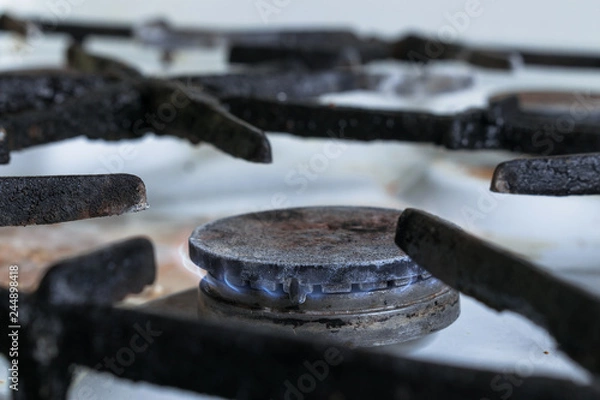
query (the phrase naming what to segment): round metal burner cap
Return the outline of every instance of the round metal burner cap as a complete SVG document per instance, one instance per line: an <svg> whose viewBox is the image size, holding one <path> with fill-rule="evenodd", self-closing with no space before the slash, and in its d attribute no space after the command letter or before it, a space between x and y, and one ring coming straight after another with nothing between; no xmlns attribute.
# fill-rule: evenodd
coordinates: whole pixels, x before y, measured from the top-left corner
<svg viewBox="0 0 600 400"><path fill-rule="evenodd" d="M236 285L249 285L256 289L275 291L281 284L284 290L300 302L318 286L324 293L349 293L354 285L363 291L386 285L391 281L409 279L426 273L394 244L395 225L401 211L387 209L359 207L315 207L275 210L237 216L223 219L201 226L195 230L190 239L190 257L199 267L208 271L211 275Z"/></svg>

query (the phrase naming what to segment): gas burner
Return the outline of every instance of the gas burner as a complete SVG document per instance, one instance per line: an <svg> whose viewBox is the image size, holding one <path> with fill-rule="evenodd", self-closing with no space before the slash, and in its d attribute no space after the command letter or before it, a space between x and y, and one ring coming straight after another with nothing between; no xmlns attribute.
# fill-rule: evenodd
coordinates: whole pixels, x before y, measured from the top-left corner
<svg viewBox="0 0 600 400"><path fill-rule="evenodd" d="M417 265L390 240L394 233L395 224L400 214L397 210L361 207L316 207L275 210L230 217L198 227L190 238L190 258L201 268L209 272L199 285L199 313L204 316L227 319L289 333L321 337L351 346L370 346L385 345L414 339L447 327L458 317L460 308L458 294Z"/></svg>

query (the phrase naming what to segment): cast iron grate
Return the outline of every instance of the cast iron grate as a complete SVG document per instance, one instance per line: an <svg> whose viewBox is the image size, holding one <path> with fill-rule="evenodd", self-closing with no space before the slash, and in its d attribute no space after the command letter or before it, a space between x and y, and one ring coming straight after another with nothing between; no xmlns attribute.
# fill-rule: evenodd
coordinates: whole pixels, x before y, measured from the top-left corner
<svg viewBox="0 0 600 400"><path fill-rule="evenodd" d="M257 66L247 73L222 76L203 76L162 79L146 77L124 63L85 52L81 44L88 35L137 36L133 28L21 21L5 15L0 21L0 28L27 34L33 29L69 33L75 40L68 53L69 65L80 72L58 70L9 72L0 74L0 162L9 163L10 152L77 136L109 140L134 139L151 132L185 138L194 143L207 142L232 155L256 162L270 162L270 146L263 131L281 131L308 137L324 137L343 130L343 139L429 142L453 149L501 149L549 156L533 140L554 135L546 128L558 115L523 109L518 95L491 99L489 107L450 115L337 107L312 101L319 94L374 87L381 78L339 67L389 57L405 60L420 54L422 62L458 58L479 66L509 68L516 54L524 63L596 68L600 63L596 57L452 46L410 35L393 44L376 39L362 39L349 32L281 32L266 36L256 33L180 31L162 23L147 24L137 35L160 32L156 46L168 52L179 47L229 41L231 61ZM11 321L18 301L19 365L20 390L13 393L17 400L66 399L75 365L92 367L133 381L139 380L228 398L257 399L294 397L354 399L375 398L423 399L438 398L456 399L493 397L490 383L497 372L419 362L365 350L349 349L326 343L279 336L269 332L199 320L195 321L115 306L126 294L138 292L155 279L153 245L144 238L134 238L52 266L35 292L11 297L11 288L0 289L2 321ZM437 219L409 210L400 220L397 242L414 259L449 284L496 307L516 310L547 327L567 354L597 376L599 372L598 329L599 301L542 274L536 267L487 246ZM129 174L98 176L26 177L0 178L0 226L63 222L145 209L144 183ZM553 195L600 194L598 167L600 155L590 154L553 158L517 160L498 167L492 189L505 192ZM598 386L579 386L563 380L529 377L513 392L514 399L597 399ZM567 136L553 147L552 155L600 151L597 120L592 118L576 123ZM522 282L543 276L536 292L509 285L491 273L489 279L469 280L477 266L468 257L487 260L484 266L501 265ZM467 249L460 278L439 269L439 258L454 259L457 247ZM165 103L177 111L167 125L146 115L157 115ZM440 251L430 251L424 228L437 233ZM122 369L110 359L134 353L136 361ZM2 335L1 352L9 355L12 344L11 335ZM292 68L289 72L262 70L264 62ZM575 312L586 317L572 325L566 324ZM145 342L143 352L133 347L141 337ZM434 57L427 50L436 46L444 50ZM559 299L563 307L545 307Z"/></svg>

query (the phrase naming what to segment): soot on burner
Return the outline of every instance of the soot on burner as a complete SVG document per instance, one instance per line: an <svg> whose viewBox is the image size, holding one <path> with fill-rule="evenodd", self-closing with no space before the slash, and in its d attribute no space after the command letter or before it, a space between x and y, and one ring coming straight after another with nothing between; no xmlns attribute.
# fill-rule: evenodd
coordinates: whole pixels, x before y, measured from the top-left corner
<svg viewBox="0 0 600 400"><path fill-rule="evenodd" d="M194 231L189 241L191 260L207 272L199 287L199 312L206 316L222 318L292 333L322 337L352 346L371 346L391 344L416 338L446 327L458 317L460 308L458 293L437 280L416 264L394 244L395 226L401 211L388 209L359 207L312 207L268 211L225 218L199 227Z"/></svg>

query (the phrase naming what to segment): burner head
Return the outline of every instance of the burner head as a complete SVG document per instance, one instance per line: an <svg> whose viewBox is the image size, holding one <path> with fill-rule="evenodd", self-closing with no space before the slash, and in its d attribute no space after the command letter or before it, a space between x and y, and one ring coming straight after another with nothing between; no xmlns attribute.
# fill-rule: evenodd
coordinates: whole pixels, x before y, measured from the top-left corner
<svg viewBox="0 0 600 400"><path fill-rule="evenodd" d="M380 345L409 340L446 327L456 319L459 313L458 293L443 284L417 265L394 244L396 222L401 212L396 210L360 207L315 207L277 210L226 218L198 227L190 238L190 258L208 273L200 285L199 304L202 315L235 319L241 322L274 327L297 334L303 333L325 337L356 346Z"/></svg>

